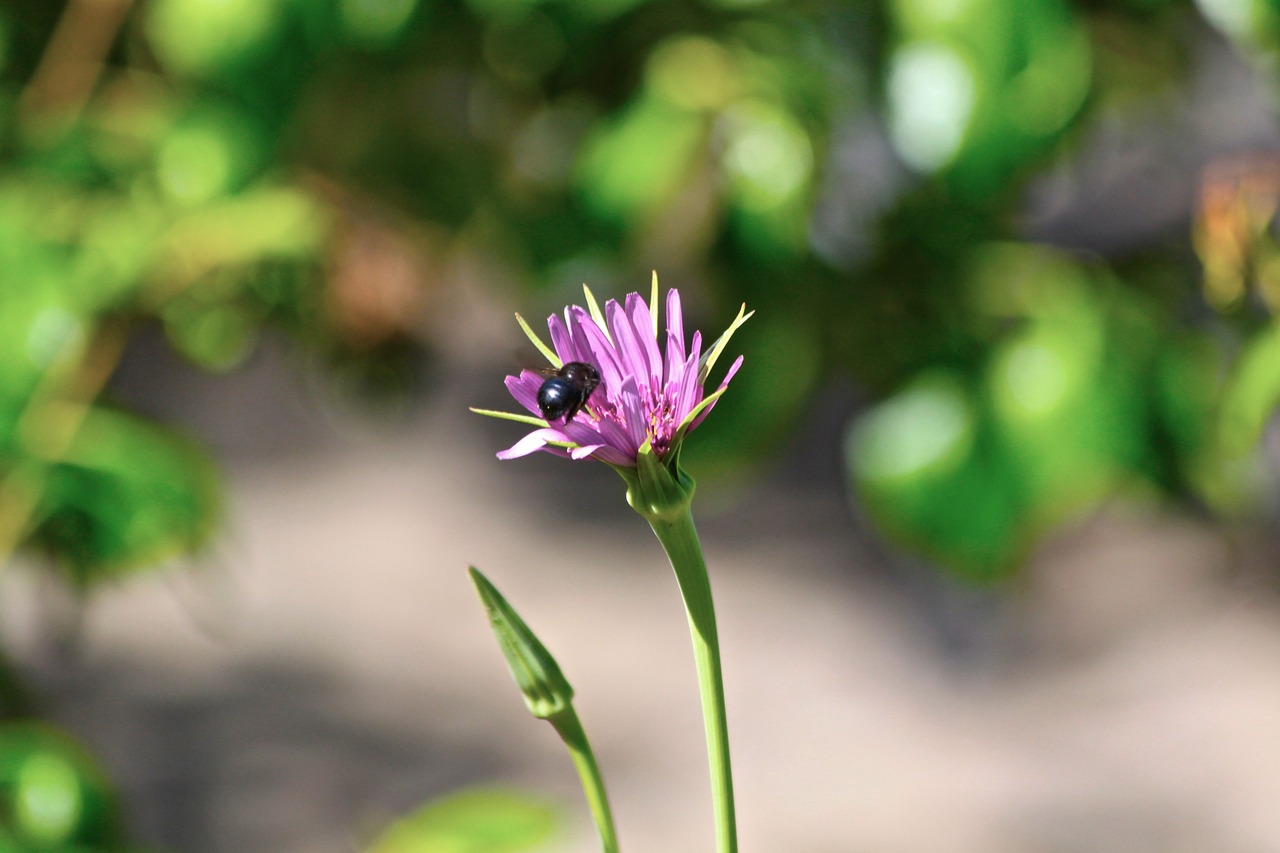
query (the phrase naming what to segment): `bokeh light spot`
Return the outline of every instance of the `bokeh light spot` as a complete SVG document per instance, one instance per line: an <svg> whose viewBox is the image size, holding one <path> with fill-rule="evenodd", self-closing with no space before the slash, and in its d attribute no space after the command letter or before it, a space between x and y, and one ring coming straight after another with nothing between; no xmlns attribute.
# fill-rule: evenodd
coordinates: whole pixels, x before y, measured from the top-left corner
<svg viewBox="0 0 1280 853"><path fill-rule="evenodd" d="M348 34L358 40L374 44L381 44L392 40L403 31L417 7L417 0L342 0L340 10L343 25Z"/></svg>
<svg viewBox="0 0 1280 853"><path fill-rule="evenodd" d="M897 5L899 14L904 18L909 18L930 24L947 23L959 20L967 13L973 4L973 0L902 0Z"/></svg>
<svg viewBox="0 0 1280 853"><path fill-rule="evenodd" d="M666 40L652 54L646 67L646 82L656 95L679 107L693 111L717 109L723 107L731 96L735 84L732 60L727 50L719 44L707 38L695 36L681 36Z"/></svg>
<svg viewBox="0 0 1280 853"><path fill-rule="evenodd" d="M74 314L59 306L52 306L40 310L32 320L27 337L27 353L32 363L42 368L49 366L66 348L81 330L80 322Z"/></svg>
<svg viewBox="0 0 1280 853"><path fill-rule="evenodd" d="M998 370L998 391L1002 396L1007 409L1034 416L1046 414L1060 405L1068 389L1068 371L1060 354L1039 340L1025 340L1014 344L1006 354Z"/></svg>
<svg viewBox="0 0 1280 853"><path fill-rule="evenodd" d="M725 169L731 176L745 206L758 209L771 209L787 202L807 186L813 170L813 153L807 134L789 116L768 107L754 106L734 111L729 120L734 130L723 159Z"/></svg>
<svg viewBox="0 0 1280 853"><path fill-rule="evenodd" d="M921 171L932 172L948 164L958 152L970 124L975 102L975 86L972 71L957 52L943 44L921 42L901 47L893 56L888 72L887 91L889 130L894 145L901 157L911 166Z"/></svg>
<svg viewBox="0 0 1280 853"><path fill-rule="evenodd" d="M231 155L224 138L210 127L192 127L173 134L165 142L159 153L157 165L157 174L160 185L169 197L184 204L198 204L221 194L229 185L232 170Z"/></svg>
<svg viewBox="0 0 1280 853"><path fill-rule="evenodd" d="M913 477L935 467L960 458L967 448L973 432L974 416L963 390L953 383L924 382L879 405L859 421L851 437L854 464L859 474L867 480L882 481Z"/></svg>
<svg viewBox="0 0 1280 853"><path fill-rule="evenodd" d="M280 4L277 0L159 0L150 7L146 33L160 62L173 72L202 76L263 48L278 28Z"/></svg>
<svg viewBox="0 0 1280 853"><path fill-rule="evenodd" d="M79 781L75 769L59 756L48 752L38 751L30 754L19 771L16 788L15 817L27 835L34 840L49 844L60 844L73 835L79 822L82 809Z"/></svg>
<svg viewBox="0 0 1280 853"><path fill-rule="evenodd" d="M1223 32L1234 38L1243 38L1248 36L1254 23L1254 10L1255 0L1195 0L1195 4L1208 21Z"/></svg>

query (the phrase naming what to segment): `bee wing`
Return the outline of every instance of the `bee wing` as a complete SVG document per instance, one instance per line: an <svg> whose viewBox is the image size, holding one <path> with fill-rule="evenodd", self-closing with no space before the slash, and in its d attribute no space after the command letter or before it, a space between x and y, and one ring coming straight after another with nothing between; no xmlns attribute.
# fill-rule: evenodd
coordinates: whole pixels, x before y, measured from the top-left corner
<svg viewBox="0 0 1280 853"><path fill-rule="evenodd" d="M540 364L533 358L526 358L522 356L515 359L518 371L522 371L527 370L538 374L544 377L553 377L557 375L557 368L548 366L543 360Z"/></svg>

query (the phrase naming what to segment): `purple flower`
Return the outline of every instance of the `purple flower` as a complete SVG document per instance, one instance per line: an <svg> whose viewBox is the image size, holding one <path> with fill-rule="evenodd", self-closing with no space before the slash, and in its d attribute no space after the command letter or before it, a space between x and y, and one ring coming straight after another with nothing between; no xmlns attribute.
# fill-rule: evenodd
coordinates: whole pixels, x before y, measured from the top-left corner
<svg viewBox="0 0 1280 853"><path fill-rule="evenodd" d="M736 329L750 316L743 308L729 328L704 354L700 331L686 346L679 293L673 289L667 293L667 329L660 340L657 314L638 293L630 293L622 304L610 299L601 312L591 292L584 286L588 308L569 306L562 317L553 314L547 321L554 350L547 347L517 314L523 330L556 369L569 362L584 362L595 367L601 379L582 409L565 422L543 421L536 397L547 375L530 369L505 379L506 387L531 416L476 410L486 414L539 426L508 449L497 454L499 459L514 459L541 449L575 459L592 458L617 466L635 467L641 453L652 453L661 461L679 446L685 434L703 421L742 363L742 355L733 362L718 389L709 395L703 392L709 372ZM650 302L656 308L658 289L655 274Z"/></svg>

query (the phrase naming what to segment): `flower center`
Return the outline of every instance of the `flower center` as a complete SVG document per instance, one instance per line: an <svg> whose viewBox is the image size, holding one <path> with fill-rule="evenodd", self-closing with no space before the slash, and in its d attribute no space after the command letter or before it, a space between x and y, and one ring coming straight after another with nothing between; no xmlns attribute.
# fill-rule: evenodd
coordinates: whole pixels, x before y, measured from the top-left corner
<svg viewBox="0 0 1280 853"><path fill-rule="evenodd" d="M675 409L673 401L664 396L654 401L646 401L645 408L647 419L647 436L654 451L661 459L669 449L677 427L675 416Z"/></svg>

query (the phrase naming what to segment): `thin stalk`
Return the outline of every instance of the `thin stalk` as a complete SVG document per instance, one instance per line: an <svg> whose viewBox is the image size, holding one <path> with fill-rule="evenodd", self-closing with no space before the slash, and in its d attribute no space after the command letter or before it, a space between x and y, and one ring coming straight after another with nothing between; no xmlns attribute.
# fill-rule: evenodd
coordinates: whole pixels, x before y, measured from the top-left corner
<svg viewBox="0 0 1280 853"><path fill-rule="evenodd" d="M19 436L27 455L0 478L0 568L4 567L36 521L35 515L40 499L40 465L60 462L71 448L96 399L118 366L127 336L127 327L117 322L100 323L86 349L75 340L68 343L43 378L27 403L18 423Z"/></svg>
<svg viewBox="0 0 1280 853"><path fill-rule="evenodd" d="M106 66L106 60L124 25L133 0L70 0L65 7L30 80L19 98L20 116L27 121L33 118L46 118L54 109L62 113L55 137L60 138L74 124L73 120L84 108Z"/></svg>
<svg viewBox="0 0 1280 853"><path fill-rule="evenodd" d="M682 511L659 517L647 517L668 556L676 576L686 608L694 648L707 741L716 829L717 853L737 853L737 834L727 724L718 636L709 576L690 510L687 503Z"/></svg>
<svg viewBox="0 0 1280 853"><path fill-rule="evenodd" d="M603 853L618 853L619 848L611 811L602 777L584 729L571 704L566 709L547 718L554 727L569 750L601 838Z"/></svg>

